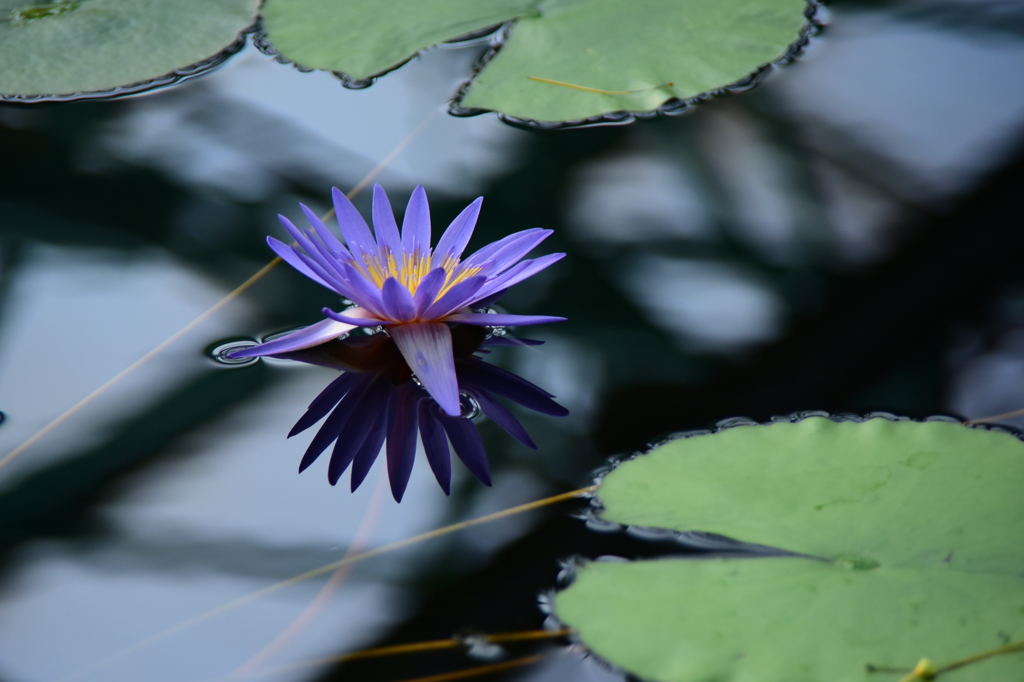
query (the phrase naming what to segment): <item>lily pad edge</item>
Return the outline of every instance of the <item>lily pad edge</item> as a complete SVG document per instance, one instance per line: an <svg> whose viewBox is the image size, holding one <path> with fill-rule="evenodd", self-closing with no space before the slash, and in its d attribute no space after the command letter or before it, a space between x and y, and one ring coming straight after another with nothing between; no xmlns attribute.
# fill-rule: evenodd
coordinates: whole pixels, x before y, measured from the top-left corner
<svg viewBox="0 0 1024 682"><path fill-rule="evenodd" d="M890 421L945 422L971 428L1005 433L1024 441L1024 431L994 423L973 423L948 415L935 415L917 419L882 411L874 411L862 414L848 412L832 413L821 410L807 410L772 417L764 423L745 417L734 417L720 420L711 428L673 432L635 452L610 457L606 463L593 471L589 485L597 487L586 496L590 506L578 515L586 523L589 530L602 533L621 532L662 541L674 541L689 548L708 550L708 555L686 557L690 561L717 558L805 557L811 559L822 559L773 547L748 543L724 536L700 531L686 531L613 522L600 517L605 508L597 493L604 477L624 463L631 461L675 440L716 434L730 428L781 423L796 423L812 417L825 418L837 423L846 422L862 423L871 419L884 419ZM545 617L544 628L550 630L567 630L571 627L559 619L554 608L556 594L568 588L576 581L577 570L594 561L633 563L631 559L615 556L604 556L592 561L575 555L559 561L560 568L555 587L543 591L537 595L538 608ZM573 646L582 650L601 667L613 673L641 682L645 680L607 660L594 651L574 631L567 635Z"/></svg>

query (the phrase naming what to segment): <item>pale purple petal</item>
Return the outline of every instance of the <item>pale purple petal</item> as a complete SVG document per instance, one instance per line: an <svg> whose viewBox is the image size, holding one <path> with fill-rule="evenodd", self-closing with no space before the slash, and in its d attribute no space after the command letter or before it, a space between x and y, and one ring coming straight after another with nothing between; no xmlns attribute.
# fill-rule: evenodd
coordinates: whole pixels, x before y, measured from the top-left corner
<svg viewBox="0 0 1024 682"><path fill-rule="evenodd" d="M351 300L360 306L378 314L382 314L381 291L359 271L349 264L344 267L347 281L352 291Z"/></svg>
<svg viewBox="0 0 1024 682"><path fill-rule="evenodd" d="M292 246L294 252L303 263L323 279L330 284L332 289L344 296L349 297L350 288L342 276L334 273L330 269L325 269L322 265L302 251Z"/></svg>
<svg viewBox="0 0 1024 682"><path fill-rule="evenodd" d="M346 313L337 313L326 307L322 309L322 313L333 320L354 326L369 327L375 327L385 323L386 320L377 318L355 317L346 311Z"/></svg>
<svg viewBox="0 0 1024 682"><path fill-rule="evenodd" d="M408 254L419 253L424 255L428 253L430 248L431 230L429 208L426 195L423 186L419 185L414 190L407 206L402 227L402 242L404 251Z"/></svg>
<svg viewBox="0 0 1024 682"><path fill-rule="evenodd" d="M488 282L478 293L479 298L490 297L536 274L564 257L564 253L547 254L538 258L522 262Z"/></svg>
<svg viewBox="0 0 1024 682"><path fill-rule="evenodd" d="M389 277L384 283L381 291L382 311L390 322L408 322L415 319L416 309L412 294L394 277Z"/></svg>
<svg viewBox="0 0 1024 682"><path fill-rule="evenodd" d="M448 227L442 236L434 252L433 259L433 267L441 266L447 257L459 258L471 238L479 213L483 198L479 197L462 211Z"/></svg>
<svg viewBox="0 0 1024 682"><path fill-rule="evenodd" d="M427 391L447 414L456 416L461 414L459 391L455 373L451 332L445 323L414 323L392 326L387 329L406 362Z"/></svg>
<svg viewBox="0 0 1024 682"><path fill-rule="evenodd" d="M385 192L379 184L375 184L373 190L372 217L378 245L391 252L399 262L401 261L402 243L392 208Z"/></svg>
<svg viewBox="0 0 1024 682"><path fill-rule="evenodd" d="M564 321L567 318L561 317L534 315L522 315L479 313L455 313L445 317L445 321L482 326L522 326Z"/></svg>
<svg viewBox="0 0 1024 682"><path fill-rule="evenodd" d="M491 260L492 264L487 270L488 274L503 272L513 265L554 232L554 231L540 228L535 228L516 233L482 248L464 261L465 266L476 266Z"/></svg>
<svg viewBox="0 0 1024 682"><path fill-rule="evenodd" d="M335 288L320 276L313 271L297 254L292 247L282 242L271 236L267 236L267 242L271 249L283 260L306 277L335 292Z"/></svg>
<svg viewBox="0 0 1024 682"><path fill-rule="evenodd" d="M448 418L442 417L441 422L457 454L472 474L481 482L487 486L491 486L491 475L484 445L472 421L465 418Z"/></svg>
<svg viewBox="0 0 1024 682"><path fill-rule="evenodd" d="M259 357L294 351L318 345L336 338L354 329L356 325L332 319L326 319L274 340L253 347L231 352L228 357L234 359L252 357Z"/></svg>
<svg viewBox="0 0 1024 682"><path fill-rule="evenodd" d="M351 254L338 238L323 223L318 216L302 203L300 203L300 207L303 212L323 243L335 256L340 258L351 259Z"/></svg>
<svg viewBox="0 0 1024 682"><path fill-rule="evenodd" d="M451 473L451 461L447 438L440 423L436 405L427 400L422 400L419 406L419 429L427 460L436 479L446 495L450 495Z"/></svg>
<svg viewBox="0 0 1024 682"><path fill-rule="evenodd" d="M304 253L299 253L314 260L316 265L324 271L329 273L336 268L336 259L331 256L325 256L310 239L306 233L298 228L286 217L282 215L278 215L279 221L296 241ZM323 277L323 272L318 271Z"/></svg>
<svg viewBox="0 0 1024 682"><path fill-rule="evenodd" d="M332 191L332 197L338 223L343 237L353 254L361 253L376 255L378 251L376 242L366 223L358 211L344 194L335 187Z"/></svg>
<svg viewBox="0 0 1024 682"><path fill-rule="evenodd" d="M476 297L477 293L486 283L486 276L478 275L469 278L453 286L439 299L424 311L421 316L424 320L438 319L447 315L453 311L464 307Z"/></svg>
<svg viewBox="0 0 1024 682"><path fill-rule="evenodd" d="M387 437L387 467L390 485L395 501L400 503L406 488L415 460L417 440L417 410L422 392L412 384L406 383L397 388L397 399L393 402L394 411Z"/></svg>
<svg viewBox="0 0 1024 682"><path fill-rule="evenodd" d="M443 268L435 268L421 279L414 296L414 301L417 317L420 318L427 308L433 303L444 284L447 274Z"/></svg>

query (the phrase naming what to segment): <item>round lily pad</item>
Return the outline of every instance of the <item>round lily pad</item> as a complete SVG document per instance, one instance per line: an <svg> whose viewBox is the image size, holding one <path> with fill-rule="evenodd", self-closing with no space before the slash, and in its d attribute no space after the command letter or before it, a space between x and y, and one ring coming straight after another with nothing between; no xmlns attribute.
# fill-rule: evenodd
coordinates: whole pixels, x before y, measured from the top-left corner
<svg viewBox="0 0 1024 682"><path fill-rule="evenodd" d="M45 3L28 0L0 0L0 98L7 100L71 99L126 94L176 82L208 70L239 50L244 43L244 32L255 22L259 0L61 0Z"/></svg>
<svg viewBox="0 0 1024 682"><path fill-rule="evenodd" d="M555 612L598 656L645 679L662 682L735 681L835 682L901 679L923 656L944 665L1024 638L1024 443L1013 434L941 421L914 422L878 418L860 422L813 417L792 423L739 426L711 434L673 440L618 467L603 478L598 493L605 520L684 531L705 531L792 552L797 555L587 564L579 569L574 583L555 597ZM1024 678L1024 652L992 657L947 673L953 682Z"/></svg>
<svg viewBox="0 0 1024 682"><path fill-rule="evenodd" d="M791 59L815 29L815 0L637 0L625 8L618 0L496 0L484 3L467 0L394 0L385 7L370 0L328 3L317 0L267 0L263 10L266 41L271 50L303 67L335 71L352 87L366 87L374 78L400 65L428 46L502 26L500 44L487 55L477 73L460 91L450 110L463 115L493 110L512 121L546 126L628 120L632 113L674 112L699 99L750 83L776 63Z"/></svg>

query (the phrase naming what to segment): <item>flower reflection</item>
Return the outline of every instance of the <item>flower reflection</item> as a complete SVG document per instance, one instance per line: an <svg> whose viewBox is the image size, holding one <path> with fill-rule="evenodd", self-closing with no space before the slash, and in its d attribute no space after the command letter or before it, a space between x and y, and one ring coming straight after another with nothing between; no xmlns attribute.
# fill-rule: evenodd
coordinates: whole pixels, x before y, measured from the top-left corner
<svg viewBox="0 0 1024 682"><path fill-rule="evenodd" d="M233 358L273 355L308 348L336 338L358 326L367 327L386 326L391 339L426 391L449 417L458 417L462 412L459 382L455 365L450 324L486 326L536 324L564 320L560 317L486 314L476 310L497 299L506 289L532 276L564 256L560 253L523 261L524 256L552 233L548 230L537 228L521 231L488 245L464 259L462 255L472 234L483 198L476 199L450 224L434 249L430 249L431 231L427 197L421 185L412 192L400 233L385 191L378 185L374 186L373 211L374 234L352 204L336 187L332 194L343 243L306 206L300 206L313 228L301 230L281 215L280 220L296 243L289 246L269 236L268 244L284 260L311 279L352 301L356 305L340 313L324 308L325 320L299 331L248 350L232 353ZM405 408L398 407L396 413L406 420Z"/></svg>
<svg viewBox="0 0 1024 682"><path fill-rule="evenodd" d="M388 475L394 499L400 502L410 478L419 439L423 444L428 463L445 493L450 494L451 466L449 443L472 474L485 485L491 485L490 470L482 440L471 418L479 410L526 447L537 448L520 422L495 398L496 394L537 412L561 417L569 412L553 400L551 394L520 377L483 361L476 353L494 345L533 345L539 342L488 335L484 328L459 324L450 329L455 372L460 400L460 416L450 416L417 380L394 339L386 333L353 336L294 351L270 355L342 370L342 374L316 397L288 435L292 437L327 417L305 452L299 467L300 472L307 468L334 442L328 469L328 480L333 486L351 465L351 490L362 483L385 443Z"/></svg>

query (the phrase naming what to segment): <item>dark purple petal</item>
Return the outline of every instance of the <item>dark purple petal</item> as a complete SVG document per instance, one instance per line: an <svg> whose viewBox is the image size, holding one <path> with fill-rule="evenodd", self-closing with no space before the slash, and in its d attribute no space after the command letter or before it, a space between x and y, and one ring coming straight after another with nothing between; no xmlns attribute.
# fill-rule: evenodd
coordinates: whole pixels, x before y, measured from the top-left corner
<svg viewBox="0 0 1024 682"><path fill-rule="evenodd" d="M297 254L292 247L282 242L271 236L267 236L267 242L271 249L283 260L302 274L328 289L335 290L335 287L330 284L323 278L312 270Z"/></svg>
<svg viewBox="0 0 1024 682"><path fill-rule="evenodd" d="M351 260L352 256L348 250L342 243L323 223L318 216L302 203L300 203L300 208L303 212L323 243L335 257Z"/></svg>
<svg viewBox="0 0 1024 682"><path fill-rule="evenodd" d="M439 299L428 307L422 314L422 319L429 320L442 318L453 311L466 306L476 295L480 288L486 284L486 276L478 275L469 278L453 286Z"/></svg>
<svg viewBox="0 0 1024 682"><path fill-rule="evenodd" d="M373 375L358 375L357 380L352 386L321 427L308 446L298 468L300 473L310 466L322 453L330 443L334 441L345 426L353 412L361 403L363 397L375 378Z"/></svg>
<svg viewBox="0 0 1024 682"><path fill-rule="evenodd" d="M358 380L358 375L351 372L344 372L327 386L310 404L307 410L292 428L287 437L290 438L305 430L323 418L344 396Z"/></svg>
<svg viewBox="0 0 1024 682"><path fill-rule="evenodd" d="M326 316L334 320L350 325L365 327L375 327L383 324L386 320L375 318L354 317L351 314L337 313L327 308L323 308L322 313Z"/></svg>
<svg viewBox="0 0 1024 682"><path fill-rule="evenodd" d="M564 317L543 316L535 315L518 315L483 313L471 313L456 313L446 316L446 321L481 326L520 326L565 321Z"/></svg>
<svg viewBox="0 0 1024 682"><path fill-rule="evenodd" d="M526 430L513 414L486 391L482 389L469 391L479 404L484 414L518 441L527 447L534 449L538 449Z"/></svg>
<svg viewBox="0 0 1024 682"><path fill-rule="evenodd" d="M406 362L427 391L446 413L455 416L461 414L459 391L455 372L451 333L447 325L440 323L412 323L388 327L388 331Z"/></svg>
<svg viewBox="0 0 1024 682"><path fill-rule="evenodd" d="M444 284L448 273L442 268L435 268L421 279L414 295L414 302L417 313L417 318L421 318L426 309L433 303Z"/></svg>
<svg viewBox="0 0 1024 682"><path fill-rule="evenodd" d="M394 403L394 412L387 438L387 466L390 485L395 501L400 503L405 491L415 460L417 440L417 410L419 401L425 397L419 389L409 382L397 388L398 396Z"/></svg>
<svg viewBox="0 0 1024 682"><path fill-rule="evenodd" d="M384 190L379 184L375 184L373 190L372 216L378 244L383 253L385 249L395 256L400 263L403 252L401 238L391 205Z"/></svg>
<svg viewBox="0 0 1024 682"><path fill-rule="evenodd" d="M440 422L441 418L435 405L428 400L422 400L419 405L419 428L422 441L428 462L435 477L446 495L450 495L451 473L450 453L447 438Z"/></svg>
<svg viewBox="0 0 1024 682"><path fill-rule="evenodd" d="M471 238L479 213L483 198L479 197L462 211L449 226L441 237L433 255L433 266L437 267L442 265L447 258L459 258Z"/></svg>
<svg viewBox="0 0 1024 682"><path fill-rule="evenodd" d="M481 249L468 258L464 262L466 266L477 266L489 261L493 263L488 269L488 274L496 274L507 270L554 232L551 230L535 228L516 233Z"/></svg>
<svg viewBox="0 0 1024 682"><path fill-rule="evenodd" d="M348 284L351 288L352 295L350 297L353 302L366 309L376 313L382 313L381 292L364 274L351 265L345 265L344 270Z"/></svg>
<svg viewBox="0 0 1024 682"><path fill-rule="evenodd" d="M491 336L484 340L482 346L535 346L544 345L544 341L521 338L506 335L502 336Z"/></svg>
<svg viewBox="0 0 1024 682"><path fill-rule="evenodd" d="M335 187L332 191L332 197L337 219L341 233L353 254L360 253L375 256L378 251L376 242L365 221L351 202L342 192Z"/></svg>
<svg viewBox="0 0 1024 682"><path fill-rule="evenodd" d="M479 300L492 296L536 274L564 257L564 253L547 254L539 258L521 262L512 268L490 280L478 293Z"/></svg>
<svg viewBox="0 0 1024 682"><path fill-rule="evenodd" d="M351 413L337 436L337 441L328 468L328 480L331 485L335 485L345 470L353 460L370 433L377 427L379 422L386 420L390 395L394 389L387 380L373 374L373 379L370 385L359 401L354 407L350 407ZM344 408L348 402L346 398L335 411Z"/></svg>
<svg viewBox="0 0 1024 682"><path fill-rule="evenodd" d="M352 469L350 481L350 489L353 493L366 478L373 464L380 453L393 416L395 393L393 388L389 386L387 403L382 410L381 414L374 417L377 421L354 457L352 463Z"/></svg>
<svg viewBox="0 0 1024 682"><path fill-rule="evenodd" d="M447 434L456 453L473 475L483 484L491 486L491 479L489 464L482 440L472 421L467 418L461 418L441 417L441 422Z"/></svg>
<svg viewBox="0 0 1024 682"><path fill-rule="evenodd" d="M480 389L503 396L529 409L553 416L564 416L568 414L568 410L551 399L552 395L521 377L505 370L486 363L477 358L468 357L460 360L457 366L457 370L460 384L469 391Z"/></svg>
<svg viewBox="0 0 1024 682"><path fill-rule="evenodd" d="M390 322L409 322L416 318L416 307L412 295L395 277L388 277L383 284L381 291L382 311Z"/></svg>
<svg viewBox="0 0 1024 682"><path fill-rule="evenodd" d="M233 359L251 357L259 357L289 352L307 348L321 344L336 338L350 331L356 327L352 324L330 319L326 319L287 335L253 347L231 352L228 357Z"/></svg>
<svg viewBox="0 0 1024 682"><path fill-rule="evenodd" d="M429 252L431 235L429 208L426 195L423 186L419 185L414 190L407 206L402 227L402 243L404 252L410 254L419 253L425 255Z"/></svg>

